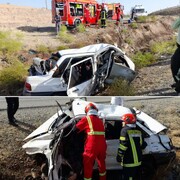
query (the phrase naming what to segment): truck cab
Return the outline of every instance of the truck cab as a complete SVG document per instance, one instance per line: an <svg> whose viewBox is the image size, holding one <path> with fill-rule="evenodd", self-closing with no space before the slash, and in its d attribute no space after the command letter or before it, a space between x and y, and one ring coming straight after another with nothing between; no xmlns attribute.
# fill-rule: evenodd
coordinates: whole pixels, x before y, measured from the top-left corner
<svg viewBox="0 0 180 180"><path fill-rule="evenodd" d="M140 16L147 16L148 14L144 7L145 6L139 5L135 5L131 10L131 19L137 20L136 19Z"/></svg>

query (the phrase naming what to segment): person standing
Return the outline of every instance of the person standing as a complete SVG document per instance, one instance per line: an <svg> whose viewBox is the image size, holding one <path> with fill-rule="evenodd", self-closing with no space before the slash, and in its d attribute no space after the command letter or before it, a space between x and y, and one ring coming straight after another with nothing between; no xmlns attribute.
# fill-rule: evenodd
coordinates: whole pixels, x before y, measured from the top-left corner
<svg viewBox="0 0 180 180"><path fill-rule="evenodd" d="M106 180L106 167L105 163L106 155L106 151L107 147L105 137L105 131L104 127L103 122L98 116L98 110L96 106L92 103L89 103L85 108L85 113L88 115L84 117L76 124L76 130L77 128L78 132L84 131L86 135L86 139L84 147L83 157L84 175L84 180L91 180L92 178L93 171L93 167L95 160L97 161L99 170L99 174L100 180Z"/></svg>
<svg viewBox="0 0 180 180"><path fill-rule="evenodd" d="M57 14L56 13L55 18L56 32L57 34L57 36L59 32L61 27L61 18L60 14L61 13Z"/></svg>
<svg viewBox="0 0 180 180"><path fill-rule="evenodd" d="M19 107L19 97L6 97L7 107L7 112L9 123L9 124L14 126L18 126L19 125L15 122L17 121L14 116L17 111Z"/></svg>
<svg viewBox="0 0 180 180"><path fill-rule="evenodd" d="M96 25L98 25L98 22L100 18L101 10L101 5L97 5L96 18Z"/></svg>
<svg viewBox="0 0 180 180"><path fill-rule="evenodd" d="M116 12L117 14L116 26L117 25L119 25L121 16L121 13L120 4L119 7L118 7Z"/></svg>
<svg viewBox="0 0 180 180"><path fill-rule="evenodd" d="M172 29L177 29L178 31L177 44L177 48L173 55L171 59L171 70L173 78L174 78L175 84L174 83L175 90L178 94L179 96L180 94L180 18L176 20L172 27L174 28Z"/></svg>
<svg viewBox="0 0 180 180"><path fill-rule="evenodd" d="M129 114L124 114L121 119L122 119L123 123L122 124L123 128L121 129L120 136L119 140L120 142L117 154L116 160L123 166L123 170L124 180L132 180L136 178L139 180L141 179L141 175L140 170L142 159L142 149L146 149L145 148L147 145L142 136L142 135L141 131L136 128L136 118L134 114Z"/></svg>
<svg viewBox="0 0 180 180"><path fill-rule="evenodd" d="M90 26L90 17L89 4L87 3L84 7L84 20L86 24L86 26Z"/></svg>
<svg viewBox="0 0 180 180"><path fill-rule="evenodd" d="M104 7L102 7L101 14L101 28L105 28L106 27L106 23L107 13Z"/></svg>

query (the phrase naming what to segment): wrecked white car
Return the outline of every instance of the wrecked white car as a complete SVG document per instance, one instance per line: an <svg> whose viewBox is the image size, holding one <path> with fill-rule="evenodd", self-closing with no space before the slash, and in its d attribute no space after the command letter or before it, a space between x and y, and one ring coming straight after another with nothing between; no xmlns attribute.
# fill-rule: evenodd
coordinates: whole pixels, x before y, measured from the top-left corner
<svg viewBox="0 0 180 180"><path fill-rule="evenodd" d="M109 44L94 44L96 45L91 45L78 49L74 49L62 50L56 53L56 59L51 58L47 61L43 60L39 58L34 58L33 64L29 70L30 74L27 78L25 84L24 88L23 95L66 95L74 97L77 96L86 96L95 94L100 88L104 86L104 83L112 83L115 77L120 77L125 79L131 82L135 77L135 66L133 62L117 47Z"/></svg>
<svg viewBox="0 0 180 180"><path fill-rule="evenodd" d="M82 178L82 155L84 143L84 134L73 131L74 125L85 115L84 110L85 106L90 102L80 99L76 99L69 103L67 110L61 110L50 118L27 137L24 139L28 142L23 145L23 149L30 155L35 157L41 167L42 176L50 180L55 180L66 179L74 173L78 173L78 180ZM143 168L152 174L156 169L159 164L170 163L175 157L175 151L170 139L166 134L167 128L145 113L135 109L137 116L137 126L142 132L148 145L143 152ZM105 133L107 145L107 149L106 164L107 170L118 170L119 173L122 168L119 163L116 162L116 156L119 143L119 137L122 126L122 123L119 118L126 113L131 113L132 110L117 104L94 103L99 110L98 112L105 125ZM119 179L116 177L112 178L112 177L118 174L112 173L110 179ZM97 168L96 163L93 169Z"/></svg>

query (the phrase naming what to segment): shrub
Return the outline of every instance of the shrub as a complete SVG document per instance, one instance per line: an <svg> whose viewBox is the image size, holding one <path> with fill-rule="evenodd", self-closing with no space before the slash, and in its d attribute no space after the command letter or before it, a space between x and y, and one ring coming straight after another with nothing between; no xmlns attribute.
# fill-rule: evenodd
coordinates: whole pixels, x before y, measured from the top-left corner
<svg viewBox="0 0 180 180"><path fill-rule="evenodd" d="M57 47L57 51L68 49L69 49L69 47L65 45L61 45Z"/></svg>
<svg viewBox="0 0 180 180"><path fill-rule="evenodd" d="M82 24L79 24L76 28L78 32L82 33L86 31L86 30L85 26L81 23Z"/></svg>
<svg viewBox="0 0 180 180"><path fill-rule="evenodd" d="M40 53L49 53L49 48L47 46L43 45L39 45L37 48L37 51Z"/></svg>
<svg viewBox="0 0 180 180"><path fill-rule="evenodd" d="M0 54L2 54L4 56L12 55L12 54L16 53L20 50L22 49L22 42L19 40L21 39L20 34L13 34L10 32L0 32Z"/></svg>
<svg viewBox="0 0 180 180"><path fill-rule="evenodd" d="M158 42L154 43L150 48L151 52L159 56L160 55L167 54L171 54L169 55L173 54L176 48L176 41L173 39L169 41Z"/></svg>
<svg viewBox="0 0 180 180"><path fill-rule="evenodd" d="M58 34L59 39L65 43L70 43L74 41L74 39L72 35L67 32L67 27L64 25L62 25L60 30Z"/></svg>
<svg viewBox="0 0 180 180"><path fill-rule="evenodd" d="M135 91L131 84L125 80L120 78L116 78L114 81L109 87L107 91L108 94L112 96L131 96L135 95Z"/></svg>
<svg viewBox="0 0 180 180"><path fill-rule="evenodd" d="M132 45L133 44L133 40L130 38L126 38L125 41L127 44Z"/></svg>
<svg viewBox="0 0 180 180"><path fill-rule="evenodd" d="M140 23L144 23L148 21L149 19L149 17L147 16L141 16L137 17L137 20L136 21Z"/></svg>
<svg viewBox="0 0 180 180"><path fill-rule="evenodd" d="M138 52L134 55L132 57L133 62L134 62L137 69L144 67L151 64L156 61L156 60L153 54L149 52L147 52L143 53L139 51L140 52Z"/></svg>
<svg viewBox="0 0 180 180"><path fill-rule="evenodd" d="M130 24L130 27L133 29L137 29L138 28L138 24L135 22L134 22Z"/></svg>
<svg viewBox="0 0 180 180"><path fill-rule="evenodd" d="M21 95L23 89L24 81L24 77L25 77L27 73L27 69L25 68L23 64L16 60L12 65L0 71L0 89L1 95Z"/></svg>
<svg viewBox="0 0 180 180"><path fill-rule="evenodd" d="M153 22L157 21L157 17L155 15L151 15L150 17L149 15L150 20Z"/></svg>

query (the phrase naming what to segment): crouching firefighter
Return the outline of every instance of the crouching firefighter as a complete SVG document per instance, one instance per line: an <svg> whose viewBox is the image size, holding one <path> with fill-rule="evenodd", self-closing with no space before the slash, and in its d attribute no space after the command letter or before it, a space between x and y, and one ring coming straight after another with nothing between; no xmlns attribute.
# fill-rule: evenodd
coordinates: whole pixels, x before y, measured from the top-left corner
<svg viewBox="0 0 180 180"><path fill-rule="evenodd" d="M85 113L88 115L84 117L76 124L76 130L77 128L78 132L84 131L86 135L86 140L84 146L83 158L84 174L84 180L91 180L92 178L94 162L96 160L98 164L99 174L99 179L102 180L106 180L106 167L105 163L106 155L106 151L107 147L105 137L105 131L103 122L98 116L98 110L96 106L92 103L89 103L85 108Z"/></svg>
<svg viewBox="0 0 180 180"><path fill-rule="evenodd" d="M141 131L139 131L136 127L136 118L134 114L126 114L122 116L123 126L123 128L121 129L119 141L120 143L117 154L116 161L122 164L123 170L124 180L133 180L135 179L140 180L141 178L141 168L140 170L142 159L142 149L144 149L147 145L142 136Z"/></svg>

